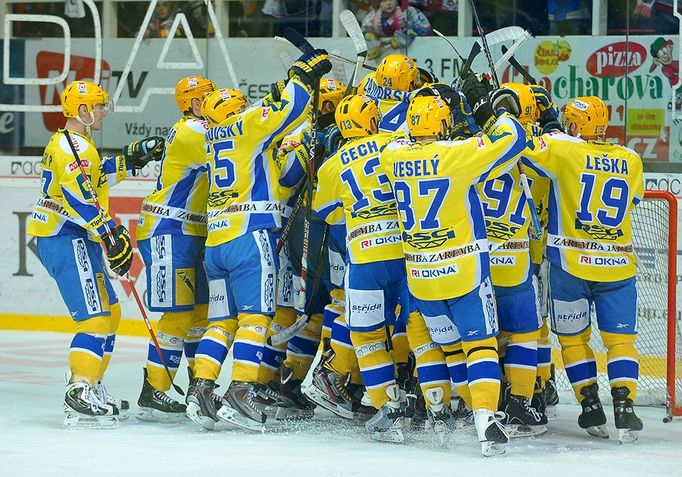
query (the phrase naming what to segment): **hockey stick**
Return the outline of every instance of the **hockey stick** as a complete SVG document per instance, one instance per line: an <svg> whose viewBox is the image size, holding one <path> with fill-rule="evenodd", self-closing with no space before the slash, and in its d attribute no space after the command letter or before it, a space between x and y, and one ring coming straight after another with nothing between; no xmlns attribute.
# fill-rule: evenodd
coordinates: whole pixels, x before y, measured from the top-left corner
<svg viewBox="0 0 682 477"><path fill-rule="evenodd" d="M447 39L447 37L439 31L435 29L432 29L433 33L437 36L445 40L451 47L455 52L459 58L463 65L466 61L451 41Z"/></svg>
<svg viewBox="0 0 682 477"><path fill-rule="evenodd" d="M105 220L105 212L98 199L97 194L71 139L71 136L66 128L63 131L76 162L78 166L84 182L94 202L95 206L103 221L106 233L111 245L115 245L115 240L112 232L108 224ZM134 283L131 278L129 273L126 273L125 279L130 286L131 290L142 316L151 338L154 344L159 358L173 387L180 395L184 396L185 394L181 388L173 382L173 378L165 360L156 336L152 328L148 317L145 311L141 300L138 294Z"/></svg>
<svg viewBox="0 0 682 477"><path fill-rule="evenodd" d="M287 72L288 72L294 62L294 60L288 52L284 51L282 51L279 56L280 57L280 61L286 73Z"/></svg>
<svg viewBox="0 0 682 477"><path fill-rule="evenodd" d="M341 22L344 28L353 42L356 53L356 60L351 81L348 85L345 92L345 96L354 94L360 82L360 77L361 71L367 56L368 46L356 17L350 10L343 10L339 16Z"/></svg>
<svg viewBox="0 0 682 477"><path fill-rule="evenodd" d="M312 306L316 295L319 288L319 284L321 280L322 269L329 231L329 226L326 222L324 225L320 249L317 257L315 274L311 291L311 296L304 312L292 325L279 331L268 338L267 343L271 346L276 346L288 341L297 335L309 322L312 316Z"/></svg>
<svg viewBox="0 0 682 477"><path fill-rule="evenodd" d="M530 74L528 70L523 67L512 54L508 59L509 62L516 71L527 81L531 84L538 84L536 79ZM508 50L506 46L503 45L501 48L503 53L507 53Z"/></svg>
<svg viewBox="0 0 682 477"><path fill-rule="evenodd" d="M531 216L531 224L532 228L531 235L534 239L538 239L541 235L541 226L526 174L521 163L517 161L517 166L523 191L526 196L526 200ZM471 7L478 33L481 39L483 49L492 74L491 78L493 82L494 87L499 89L500 85L495 69L495 65L493 61L492 56L488 42L484 34L476 8L474 0L470 0ZM508 35L499 34L500 38ZM495 42L499 39L495 37ZM517 27L508 27L511 28L519 28ZM511 50L506 52L509 54Z"/></svg>

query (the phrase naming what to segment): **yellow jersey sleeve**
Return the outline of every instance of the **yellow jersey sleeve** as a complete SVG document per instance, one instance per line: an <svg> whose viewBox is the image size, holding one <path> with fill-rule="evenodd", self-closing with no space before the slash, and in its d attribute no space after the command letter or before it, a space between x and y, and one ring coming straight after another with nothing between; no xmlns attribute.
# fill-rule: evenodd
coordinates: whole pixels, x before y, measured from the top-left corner
<svg viewBox="0 0 682 477"><path fill-rule="evenodd" d="M70 134L76 150L93 187L104 213L99 212L65 136L61 130L52 136L44 152L41 164L41 194L34 207L28 227L28 233L33 236L44 237L66 234L83 234L88 232L93 240L106 233L105 222L112 229L116 224L108 213L109 195L109 185L126 176L129 170L122 155L102 161L91 138L72 132Z"/></svg>
<svg viewBox="0 0 682 477"><path fill-rule="evenodd" d="M208 194L208 184L206 176L206 158L205 135L208 126L205 121L184 116L172 126L167 136L159 174L155 191L143 201L137 229L137 239L141 240L162 234L178 234L196 236L206 236L206 205Z"/></svg>
<svg viewBox="0 0 682 477"><path fill-rule="evenodd" d="M281 192L278 184L280 172L276 159L278 143L305 121L310 109L310 91L297 79L291 79L283 92L281 102L272 102L265 106L252 106L242 113L228 118L218 126L210 128L206 134L206 156L209 190L207 212L208 231L207 246L212 246L227 242L253 230L279 228L281 224Z"/></svg>
<svg viewBox="0 0 682 477"><path fill-rule="evenodd" d="M622 146L604 142L586 141L559 133L552 133L534 139L533 144L522 159L525 164L550 181L547 209L547 259L574 276L593 281L617 281L635 276L636 268L632 239L631 212L642 197L644 189L641 159L635 152Z"/></svg>
<svg viewBox="0 0 682 477"><path fill-rule="evenodd" d="M513 118L505 116L497 120L495 133L491 136L475 137L462 141L440 141L428 144L417 143L404 139L397 139L388 145L381 156L381 164L391 183L396 200L410 290L418 299L429 300L448 299L464 295L476 287L490 274L488 248L483 209L476 185L505 173L512 167L525 147L525 134L520 124Z"/></svg>

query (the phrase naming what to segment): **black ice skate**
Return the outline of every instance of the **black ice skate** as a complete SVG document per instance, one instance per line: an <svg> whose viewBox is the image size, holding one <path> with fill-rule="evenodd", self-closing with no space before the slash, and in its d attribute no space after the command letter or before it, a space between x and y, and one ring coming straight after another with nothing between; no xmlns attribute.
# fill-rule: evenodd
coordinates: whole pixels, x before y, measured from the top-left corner
<svg viewBox="0 0 682 477"><path fill-rule="evenodd" d="M609 437L608 431L606 427L606 418L603 407L598 395L599 388L597 382L585 387L581 391L581 395L585 397L581 402L582 411L578 419L579 426L587 431L591 435L598 437L605 438Z"/></svg>
<svg viewBox="0 0 682 477"><path fill-rule="evenodd" d="M397 376L396 381L402 393L405 397L405 400L403 401L405 418L410 419L414 418L416 412L417 398L417 390L418 386L417 379L414 374L416 363L412 354L410 354L407 363L396 363L396 372Z"/></svg>
<svg viewBox="0 0 682 477"><path fill-rule="evenodd" d="M275 416L277 420L300 419L311 419L314 415L315 404L308 400L302 392L301 387L302 381L294 378L292 370L283 366L280 370L280 382L277 386L276 390L278 394L278 408Z"/></svg>
<svg viewBox="0 0 682 477"><path fill-rule="evenodd" d="M96 394L101 403L105 403L110 405L118 409L119 413L119 420L125 420L129 417L127 413L130 408L129 401L113 397L113 396L109 394L107 389L103 382L97 381L93 387Z"/></svg>
<svg viewBox="0 0 682 477"><path fill-rule="evenodd" d="M302 388L302 392L309 400L325 409L326 409L338 416L352 420L355 416L353 399L347 386L349 376L344 377L326 366L323 359L313 372L312 381L310 385Z"/></svg>
<svg viewBox="0 0 682 477"><path fill-rule="evenodd" d="M638 438L639 433L643 428L643 421L635 414L633 401L628 398L630 391L626 386L611 388L611 394L613 398L615 425L619 432L619 441L621 444L635 442Z"/></svg>
<svg viewBox="0 0 682 477"><path fill-rule="evenodd" d="M526 437L543 434L547 431L547 420L546 416L530 405L527 397L510 394L506 402L504 411L505 417L503 421L507 432L508 436L512 438L521 437Z"/></svg>
<svg viewBox="0 0 682 477"><path fill-rule="evenodd" d="M258 391L256 383L232 381L222 399L222 407L216 412L219 419L246 430L257 432L262 432L264 429L263 425L266 421L266 417L261 406L256 402L256 398Z"/></svg>
<svg viewBox="0 0 682 477"><path fill-rule="evenodd" d="M185 419L186 406L183 404L173 399L164 392L154 389L147 379L147 370L143 367L144 376L143 387L137 402L139 409L138 413L136 417L141 420L155 422L177 422Z"/></svg>
<svg viewBox="0 0 682 477"><path fill-rule="evenodd" d="M218 420L217 411L221 406L219 397L214 392L216 385L214 381L200 378L194 378L190 384L186 399L187 406L186 411L187 416L194 422L209 430L215 429L215 424Z"/></svg>
<svg viewBox="0 0 682 477"><path fill-rule="evenodd" d="M470 408L468 408L464 400L460 397L457 398L451 401L452 414L455 426L455 429L462 429L460 430L471 429L475 427L473 412Z"/></svg>
<svg viewBox="0 0 682 477"><path fill-rule="evenodd" d="M530 406L535 409L541 414L548 418L546 411L545 389L541 385L541 381L539 377L537 377L535 385L533 395Z"/></svg>
<svg viewBox="0 0 682 477"><path fill-rule="evenodd" d="M429 422L434 431L439 438L441 444L445 444L448 432L454 430L456 426L450 407L443 400L443 390L439 387L427 389L426 395L429 405L427 412Z"/></svg>
<svg viewBox="0 0 682 477"><path fill-rule="evenodd" d="M78 381L67 385L65 396L64 405L65 419L63 425L68 428L113 428L118 427L118 418L119 410L112 405L100 402L99 398L87 381Z"/></svg>
<svg viewBox="0 0 682 477"><path fill-rule="evenodd" d="M557 406L559 403L559 394L556 386L555 371L555 366L552 362L550 378L546 381L544 389L544 397L546 405L545 413L549 419L555 419L559 417Z"/></svg>
<svg viewBox="0 0 682 477"><path fill-rule="evenodd" d="M474 420L477 433L478 439L481 444L481 451L483 456L487 457L504 454L506 450L509 438L506 432L505 428L500 419L504 417L502 413L493 413L491 410L482 409L474 411Z"/></svg>
<svg viewBox="0 0 682 477"><path fill-rule="evenodd" d="M377 411L375 415L366 422L365 426L371 437L374 440L393 443L400 443L404 442L404 437L402 432L404 421L404 407L400 400L400 390L397 384L392 384L385 390L389 397L389 401Z"/></svg>

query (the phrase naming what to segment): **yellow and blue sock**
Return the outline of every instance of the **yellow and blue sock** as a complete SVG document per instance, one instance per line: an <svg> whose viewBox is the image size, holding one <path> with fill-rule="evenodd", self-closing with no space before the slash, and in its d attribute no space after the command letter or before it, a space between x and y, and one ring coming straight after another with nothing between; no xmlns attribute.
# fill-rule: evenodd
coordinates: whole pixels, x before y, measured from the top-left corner
<svg viewBox="0 0 682 477"><path fill-rule="evenodd" d="M387 333L384 326L375 330L358 332L352 330L350 335L358 361L361 374L369 397L373 405L378 410L390 400L385 391L389 386L396 383L394 363L386 345Z"/></svg>
<svg viewBox="0 0 682 477"><path fill-rule="evenodd" d="M497 412L500 389L500 369L496 338L492 337L482 340L461 342L466 358L468 385L471 396L471 405L473 410L484 409Z"/></svg>
<svg viewBox="0 0 682 477"><path fill-rule="evenodd" d="M163 355L163 360L168 368L172 377L177 373L183 353L184 341L193 319L193 310L170 312L163 313L158 323L156 336ZM170 390L171 382L152 339L148 342L147 371L147 380L155 390L164 392Z"/></svg>
<svg viewBox="0 0 682 477"><path fill-rule="evenodd" d="M601 331L601 337L607 349L607 371L611 388L626 386L630 391L628 397L635 402L637 394L637 386L639 374L639 365L637 351L634 344L637 335L631 334L618 334Z"/></svg>
<svg viewBox="0 0 682 477"><path fill-rule="evenodd" d="M505 339L507 344L505 355L503 360L506 379L511 384L511 394L519 396L523 396L529 399L532 398L535 385L537 370L537 341L540 335L540 330L526 333L503 333Z"/></svg>
<svg viewBox="0 0 682 477"><path fill-rule="evenodd" d="M276 345L271 345L266 342L263 351L263 357L260 365L258 377L258 382L262 384L268 384L274 377L276 372L284 360L286 354L287 342ZM295 309L290 307L278 307L270 324L267 336L271 336L283 329L287 328L295 322L297 317Z"/></svg>
<svg viewBox="0 0 682 477"><path fill-rule="evenodd" d="M183 345L184 349L184 353L188 363L188 366L192 375L194 374L194 363L196 351L200 341L208 326L208 304L196 304L194 307L192 323L185 336Z"/></svg>
<svg viewBox="0 0 682 477"><path fill-rule="evenodd" d="M568 336L564 335L558 337L562 350L562 358L568 378L573 388L575 395L579 403L584 398L581 393L582 389L597 381L597 367L594 353L589 344L591 333L591 328L589 327L584 331L577 335Z"/></svg>
<svg viewBox="0 0 682 477"><path fill-rule="evenodd" d="M194 376L197 378L207 379L212 381L216 381L220 373L221 368L227 356L230 347L234 340L238 325L237 319L226 319L210 322L199 344L195 355Z"/></svg>
<svg viewBox="0 0 682 477"><path fill-rule="evenodd" d="M284 366L292 370L294 379L299 380L303 380L306 376L319 347L322 328L323 314L318 314L313 314L307 325L295 336L288 343Z"/></svg>

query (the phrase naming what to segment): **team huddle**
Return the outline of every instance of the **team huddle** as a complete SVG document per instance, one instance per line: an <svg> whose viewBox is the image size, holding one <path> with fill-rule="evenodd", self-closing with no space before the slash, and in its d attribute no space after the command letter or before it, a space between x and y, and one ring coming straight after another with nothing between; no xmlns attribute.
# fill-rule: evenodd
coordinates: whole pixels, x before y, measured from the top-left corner
<svg viewBox="0 0 682 477"><path fill-rule="evenodd" d="M595 354L589 345L592 306L605 347L615 422L620 442L633 442L644 426L634 411L638 376L635 268L630 213L643 196L642 162L633 150L604 141L609 113L599 97L577 97L560 111L543 86L512 83L493 88L485 76L468 73L454 86L438 82L406 55L388 55L356 90L324 76L332 69L326 50L313 50L293 62L286 80L273 83L271 93L252 105L238 89L219 89L210 79L189 75L177 84L175 97L182 115L165 138L149 137L126 146L121 155L100 159L89 131L99 129L109 106L108 94L92 82L74 81L61 94L66 127L54 134L43 155L41 192L30 221L29 233L37 237L39 258L55 281L77 327L69 352L70 379L64 400L65 426L113 427L127 415L129 402L111 397L102 383L114 346L121 309L102 260L101 240L112 272L125 277L134 257L129 232L108 215L109 188L154 160L162 164L154 192L144 200L135 234L147 270L146 308L162 314L150 341L137 417L151 422L189 419L211 431L219 423L260 433L268 420L311 419L317 405L343 418L361 420L373 440L402 443L405 429L423 426L443 439L450 433L473 429L485 457L505 453L508 439L543 434L558 402L551 364L550 328L559 340L564 367L582 411L577 423L591 435L607 438L606 416L599 398ZM184 405L167 395L184 354L191 381ZM233 356L230 386L219 395L215 385L230 349Z"/></svg>

